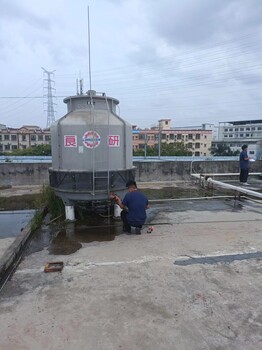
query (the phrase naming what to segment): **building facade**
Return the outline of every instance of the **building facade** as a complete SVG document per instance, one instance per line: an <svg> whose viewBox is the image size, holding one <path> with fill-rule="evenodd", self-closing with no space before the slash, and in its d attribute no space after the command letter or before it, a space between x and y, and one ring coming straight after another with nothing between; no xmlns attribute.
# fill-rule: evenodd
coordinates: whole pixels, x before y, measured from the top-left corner
<svg viewBox="0 0 262 350"><path fill-rule="evenodd" d="M171 128L171 119L160 119L158 126L154 127L150 129L140 129L136 127L138 126L133 126L133 150L135 151L140 149L144 149L146 144L149 147L156 147L158 144L158 140L160 136L161 143L171 143L182 142L188 150L195 156L209 156L211 151L212 135L212 130L207 130L200 127L190 128Z"/></svg>
<svg viewBox="0 0 262 350"><path fill-rule="evenodd" d="M262 120L244 120L242 121L220 122L218 128L218 135L217 140L213 140L212 145L212 149L217 148L219 144L224 144L230 147L231 151L240 151L243 144L248 144L248 149L249 155L260 159L261 148L262 134Z"/></svg>
<svg viewBox="0 0 262 350"><path fill-rule="evenodd" d="M24 149L37 146L37 145L41 145L50 144L51 140L50 129L42 129L37 126L23 126L20 128L9 128L2 124L1 123L0 132L0 152L11 152L18 149Z"/></svg>

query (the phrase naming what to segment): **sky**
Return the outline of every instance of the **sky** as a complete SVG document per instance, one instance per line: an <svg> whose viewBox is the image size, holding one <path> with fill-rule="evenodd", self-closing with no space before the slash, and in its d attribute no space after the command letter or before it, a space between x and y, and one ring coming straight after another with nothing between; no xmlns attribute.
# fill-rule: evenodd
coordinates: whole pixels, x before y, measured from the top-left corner
<svg viewBox="0 0 262 350"><path fill-rule="evenodd" d="M256 0L91 0L87 1L79 0L0 0L0 71L1 75L0 94L0 123L12 127L20 127L24 125L36 125L46 127L47 120L44 93L46 84L41 67L54 72L53 80L55 85L54 96L56 120L66 114L66 106L63 102L64 97L76 94L76 79L84 79L84 92L90 89L88 43L88 6L90 22L91 89L104 93L120 101L119 115L133 125L137 125L142 128L156 126L159 119L171 119L173 127L196 126L206 123L214 123L250 119L262 119L261 109L262 105L262 0Z"/></svg>

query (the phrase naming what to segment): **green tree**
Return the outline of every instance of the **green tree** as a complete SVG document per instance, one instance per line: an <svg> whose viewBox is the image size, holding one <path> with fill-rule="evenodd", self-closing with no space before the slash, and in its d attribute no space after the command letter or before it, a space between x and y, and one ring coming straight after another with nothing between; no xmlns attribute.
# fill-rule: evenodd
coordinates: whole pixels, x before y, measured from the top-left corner
<svg viewBox="0 0 262 350"><path fill-rule="evenodd" d="M211 154L215 156L235 156L239 154L239 151L232 151L230 147L226 144L219 144L218 143L217 148L211 149Z"/></svg>
<svg viewBox="0 0 262 350"><path fill-rule="evenodd" d="M14 150L10 153L5 153L5 155L14 156L50 156L51 154L51 145L46 144L44 145L37 145L37 146L24 149L20 149Z"/></svg>

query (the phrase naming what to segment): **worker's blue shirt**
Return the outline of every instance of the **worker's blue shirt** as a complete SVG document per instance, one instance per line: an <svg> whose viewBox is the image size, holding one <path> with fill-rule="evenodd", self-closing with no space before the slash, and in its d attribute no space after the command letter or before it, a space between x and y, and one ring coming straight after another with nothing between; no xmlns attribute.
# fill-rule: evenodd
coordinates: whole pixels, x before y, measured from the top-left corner
<svg viewBox="0 0 262 350"><path fill-rule="evenodd" d="M128 192L125 196L122 202L122 204L128 208L128 212L127 217L128 222L131 226L142 225L143 225L146 219L146 208L148 204L148 200L146 196L142 193L138 191L134 191L132 192Z"/></svg>
<svg viewBox="0 0 262 350"><path fill-rule="evenodd" d="M240 154L239 161L240 165L240 169L248 169L249 167L249 160L245 160L245 158L249 158L248 157L247 151L242 151Z"/></svg>

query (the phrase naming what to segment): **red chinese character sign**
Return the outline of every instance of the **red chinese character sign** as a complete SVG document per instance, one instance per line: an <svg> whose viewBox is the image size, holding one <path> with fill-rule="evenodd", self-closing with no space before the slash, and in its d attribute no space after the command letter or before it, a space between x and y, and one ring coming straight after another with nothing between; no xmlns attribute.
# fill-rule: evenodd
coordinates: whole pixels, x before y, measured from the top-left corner
<svg viewBox="0 0 262 350"><path fill-rule="evenodd" d="M77 147L77 136L75 135L64 135L64 147Z"/></svg>
<svg viewBox="0 0 262 350"><path fill-rule="evenodd" d="M108 146L111 147L120 147L120 135L109 135L108 138Z"/></svg>
<svg viewBox="0 0 262 350"><path fill-rule="evenodd" d="M90 149L91 149L95 148L99 146L101 142L101 138L99 134L95 131L88 131L83 135L82 139L84 146Z"/></svg>

